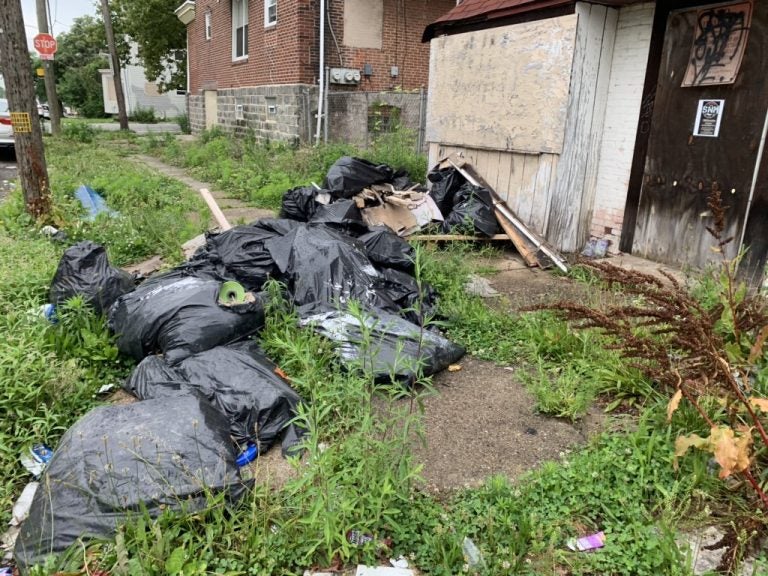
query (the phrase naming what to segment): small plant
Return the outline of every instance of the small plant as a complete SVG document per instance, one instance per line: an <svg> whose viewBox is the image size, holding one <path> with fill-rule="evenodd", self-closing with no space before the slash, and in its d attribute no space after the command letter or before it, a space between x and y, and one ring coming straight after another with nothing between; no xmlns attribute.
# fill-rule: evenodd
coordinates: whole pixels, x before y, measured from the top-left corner
<svg viewBox="0 0 768 576"><path fill-rule="evenodd" d="M149 123L153 124L158 122L160 119L156 115L155 111L153 107L147 107L137 106L133 113L129 116L129 120L134 122L141 123Z"/></svg>
<svg viewBox="0 0 768 576"><path fill-rule="evenodd" d="M175 120L183 134L191 134L191 127L189 117L186 113L184 113L177 116Z"/></svg>
<svg viewBox="0 0 768 576"><path fill-rule="evenodd" d="M96 130L86 123L79 122L77 123L72 123L64 124L62 128L62 138L68 141L82 143L92 143L96 136Z"/></svg>
<svg viewBox="0 0 768 576"><path fill-rule="evenodd" d="M716 295L708 299L712 307L706 308L671 276L665 274L666 281L651 275L621 269L606 263L584 262L606 283L620 286L633 299L631 304L620 304L601 311L573 303L559 303L554 309L582 329L596 328L615 339L613 346L671 396L667 412L670 422L683 401L694 408L708 434L703 437L697 433L683 434L676 441L676 456L683 456L691 447L712 453L719 466L721 479L739 474L753 490L764 509L768 512L768 498L764 487L768 474L768 398L755 385L761 374L768 370L768 349L764 346L768 333L768 315L762 298L748 292L747 287L735 280L738 257L732 261L725 256L725 248L732 239L725 237L725 210L718 190L714 188L709 198L709 206L715 221L708 230L715 240L721 263L715 281L711 283Z"/></svg>

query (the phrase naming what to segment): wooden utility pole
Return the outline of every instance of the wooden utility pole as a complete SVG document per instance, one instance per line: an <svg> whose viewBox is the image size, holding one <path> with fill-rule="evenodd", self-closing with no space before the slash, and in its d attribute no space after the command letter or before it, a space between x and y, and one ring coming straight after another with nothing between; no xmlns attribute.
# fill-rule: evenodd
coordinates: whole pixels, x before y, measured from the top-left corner
<svg viewBox="0 0 768 576"><path fill-rule="evenodd" d="M12 116L18 170L27 211L35 218L44 218L50 213L51 197L47 169L43 147L42 134L37 108L29 54L20 0L0 0L0 61L6 88L6 96Z"/></svg>
<svg viewBox="0 0 768 576"><path fill-rule="evenodd" d="M49 110L52 134L57 135L61 132L61 110L56 89L56 84L53 61L51 60L43 60L44 78ZM46 0L36 0L36 5L38 24L38 29L40 33L48 34L49 30Z"/></svg>
<svg viewBox="0 0 768 576"><path fill-rule="evenodd" d="M104 22L106 35L112 64L113 77L115 86L115 92L118 108L118 116L121 130L128 130L128 120L126 111L125 102L121 79L121 71L114 34L111 17L111 13L108 0L101 0L102 14Z"/></svg>

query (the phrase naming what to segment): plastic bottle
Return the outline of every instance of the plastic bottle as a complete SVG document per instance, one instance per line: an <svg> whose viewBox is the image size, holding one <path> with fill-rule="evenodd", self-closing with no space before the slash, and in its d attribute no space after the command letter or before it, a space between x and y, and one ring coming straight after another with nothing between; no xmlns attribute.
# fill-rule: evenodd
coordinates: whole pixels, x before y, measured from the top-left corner
<svg viewBox="0 0 768 576"><path fill-rule="evenodd" d="M52 324L57 324L58 320L56 316L56 310L54 305L50 303L40 306L40 312L43 317Z"/></svg>
<svg viewBox="0 0 768 576"><path fill-rule="evenodd" d="M250 463L258 457L258 446L254 443L248 443L246 449L241 452L238 456L236 460L236 465L239 467L243 467Z"/></svg>

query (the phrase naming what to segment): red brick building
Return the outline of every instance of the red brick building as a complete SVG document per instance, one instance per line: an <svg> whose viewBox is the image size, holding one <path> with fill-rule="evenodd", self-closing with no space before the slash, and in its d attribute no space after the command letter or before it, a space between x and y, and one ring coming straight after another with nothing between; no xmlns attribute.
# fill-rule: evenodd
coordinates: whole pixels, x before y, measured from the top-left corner
<svg viewBox="0 0 768 576"><path fill-rule="evenodd" d="M189 117L194 131L217 125L236 132L252 130L258 138L287 141L308 141L314 133L319 89L321 0L187 0L175 12L187 26L189 73ZM332 94L341 91L359 94L395 90L403 92L416 91L428 84L429 46L420 40L426 26L455 6L455 0L325 0L324 58L330 75L329 89Z"/></svg>

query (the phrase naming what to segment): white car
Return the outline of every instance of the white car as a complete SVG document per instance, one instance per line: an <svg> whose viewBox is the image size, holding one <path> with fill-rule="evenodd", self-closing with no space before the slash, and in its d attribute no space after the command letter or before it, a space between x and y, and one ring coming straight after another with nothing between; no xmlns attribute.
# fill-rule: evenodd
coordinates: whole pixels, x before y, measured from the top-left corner
<svg viewBox="0 0 768 576"><path fill-rule="evenodd" d="M13 148L15 144L8 103L9 102L5 99L0 98L0 147L6 147Z"/></svg>

